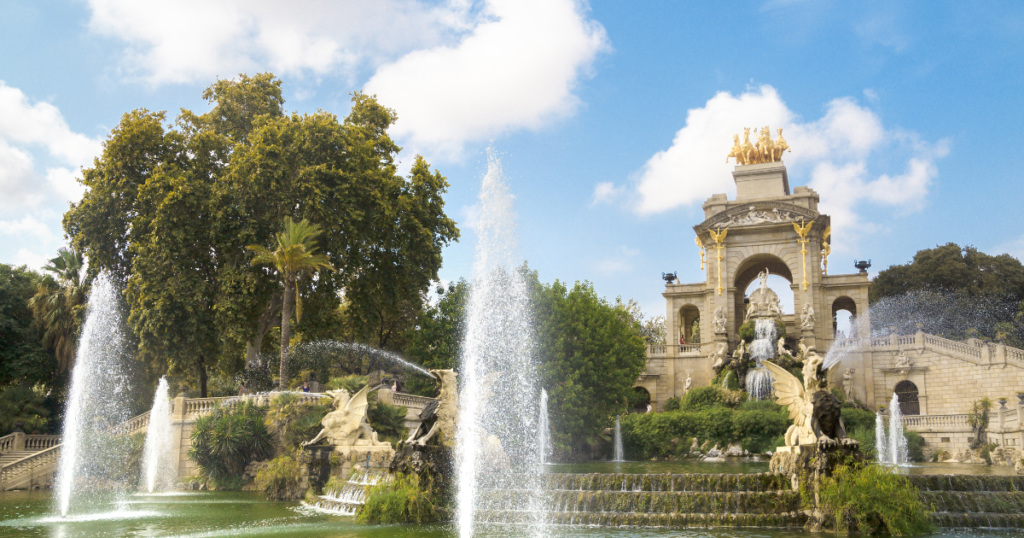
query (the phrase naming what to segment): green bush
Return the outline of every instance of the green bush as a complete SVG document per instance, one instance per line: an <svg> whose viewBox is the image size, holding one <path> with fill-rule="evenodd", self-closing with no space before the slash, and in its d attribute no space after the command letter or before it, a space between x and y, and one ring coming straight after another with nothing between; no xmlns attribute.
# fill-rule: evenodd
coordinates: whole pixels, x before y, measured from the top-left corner
<svg viewBox="0 0 1024 538"><path fill-rule="evenodd" d="M841 409L841 418L848 434L854 431L861 432L870 432L874 435L876 420L876 414L868 410L845 407Z"/></svg>
<svg viewBox="0 0 1024 538"><path fill-rule="evenodd" d="M725 388L732 390L739 390L739 385L738 378L735 371L731 370L728 370L725 375L724 384Z"/></svg>
<svg viewBox="0 0 1024 538"><path fill-rule="evenodd" d="M909 457L910 461L917 462L921 462L925 461L923 450L923 448L925 441L921 435L913 431L905 431L904 435L907 441Z"/></svg>
<svg viewBox="0 0 1024 538"><path fill-rule="evenodd" d="M664 408L664 412L669 412L679 410L681 406L681 399L678 397L670 397L666 402Z"/></svg>
<svg viewBox="0 0 1024 538"><path fill-rule="evenodd" d="M367 411L367 419L372 429L378 433L379 438L396 444L404 439L406 435L406 429L404 425L404 420L407 413L407 408L402 406L395 406L376 400L370 402Z"/></svg>
<svg viewBox="0 0 1024 538"><path fill-rule="evenodd" d="M399 472L393 481L379 484L368 489L364 505L358 516L359 522L380 524L413 523L422 524L435 521L439 516L431 491L424 491L421 487L419 476L415 474L405 475Z"/></svg>
<svg viewBox="0 0 1024 538"><path fill-rule="evenodd" d="M320 423L323 418L331 409L330 401L325 399L318 402L303 401L300 395L286 392L277 395L273 398L268 409L264 422L272 434L280 443L283 450L288 451L297 449L302 442L312 439L321 429Z"/></svg>
<svg viewBox="0 0 1024 538"><path fill-rule="evenodd" d="M217 489L227 489L239 487L241 478L246 467L251 462L264 460L270 457L273 451L271 435L264 423L266 409L247 402L243 402L233 406L218 406L209 415L201 416L196 420L191 437L192 444L188 456L199 468L202 477L212 482Z"/></svg>
<svg viewBox="0 0 1024 538"><path fill-rule="evenodd" d="M743 403L732 417L734 435L743 449L753 453L763 453L773 449L778 446L778 439L783 435L790 425L788 409L769 401L752 401Z"/></svg>
<svg viewBox="0 0 1024 538"><path fill-rule="evenodd" d="M755 325L754 320L749 320L742 324L738 332L739 337L745 341L748 344L752 342L755 336ZM776 328L776 335L775 339L777 340L786 336L786 330L785 325L781 320L776 318L775 320Z"/></svg>
<svg viewBox="0 0 1024 538"><path fill-rule="evenodd" d="M716 406L721 405L723 401L722 392L718 387L712 386L694 388L688 391L680 403L680 409L687 411L698 411Z"/></svg>
<svg viewBox="0 0 1024 538"><path fill-rule="evenodd" d="M271 460L267 466L257 472L254 482L257 491L263 494L268 500L293 500L302 498L302 493L299 486L299 479L301 475L300 465L292 456L286 455Z"/></svg>
<svg viewBox="0 0 1024 538"><path fill-rule="evenodd" d="M0 436L7 435L14 430L16 423L21 423L22 432L31 433L43 432L49 421L50 410L46 408L46 400L44 396L35 392L31 387L20 385L12 385L0 392Z"/></svg>
<svg viewBox="0 0 1024 538"><path fill-rule="evenodd" d="M832 477L823 477L819 489L820 507L834 518L837 531L857 530L867 533L887 533L893 536L903 536L931 531L934 527L929 520L919 492L906 477L877 465L858 466L852 465L839 465L833 471Z"/></svg>

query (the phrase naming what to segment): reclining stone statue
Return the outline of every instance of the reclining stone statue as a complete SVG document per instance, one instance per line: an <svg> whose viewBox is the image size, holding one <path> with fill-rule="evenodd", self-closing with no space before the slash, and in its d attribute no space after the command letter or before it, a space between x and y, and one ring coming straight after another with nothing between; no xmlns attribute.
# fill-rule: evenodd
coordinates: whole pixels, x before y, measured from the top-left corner
<svg viewBox="0 0 1024 538"><path fill-rule="evenodd" d="M327 392L326 394L334 398L333 410L325 415L321 422L323 428L319 434L312 440L302 443L302 446L308 446L326 438L329 445L342 447L353 446L367 446L371 447L386 446L390 447L390 443L378 441L376 432L372 430L366 418L366 412L368 405L367 398L369 386L366 386L353 396L343 389Z"/></svg>

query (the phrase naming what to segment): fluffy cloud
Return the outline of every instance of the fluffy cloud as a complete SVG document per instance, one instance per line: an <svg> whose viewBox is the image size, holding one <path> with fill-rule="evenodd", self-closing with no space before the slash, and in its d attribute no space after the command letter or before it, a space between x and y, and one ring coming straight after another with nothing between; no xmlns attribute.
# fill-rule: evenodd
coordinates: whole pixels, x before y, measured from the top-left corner
<svg viewBox="0 0 1024 538"><path fill-rule="evenodd" d="M886 129L878 115L849 98L840 98L827 103L824 116L816 120L804 123L788 108L774 88L763 86L737 96L724 92L717 94L702 107L690 110L684 127L677 132L670 148L653 155L637 174L634 201L637 213L652 214L701 202L714 193L725 192L735 197L735 185L731 176L732 164L724 163L734 134L743 132L743 127L767 125L784 128L784 136L793 150L783 158L790 172L791 184L805 182L821 195L820 211L831 215L837 248L842 251L847 243L856 239L855 228L867 233L877 226L863 220L857 211L866 204L879 204L907 212L920 209L937 174L936 160L949 153L946 140L935 144L922 142L916 134L896 129ZM896 174L874 172L876 162L895 155L907 159L904 169ZM594 200L598 200L614 186L602 184L595 187Z"/></svg>
<svg viewBox="0 0 1024 538"><path fill-rule="evenodd" d="M573 92L580 77L586 74L596 56L609 45L603 26L586 18L584 7L574 0L487 0L482 9L481 22L455 46L443 46L411 52L393 63L380 67L366 85L367 92L377 94L383 102L400 112L394 132L416 148L456 156L466 141L485 140L508 130L521 128L536 129L550 121L573 113L580 102Z"/></svg>
<svg viewBox="0 0 1024 538"><path fill-rule="evenodd" d="M141 77L152 84L180 83L232 76L239 72L268 69L278 74L300 74L308 71L316 75L342 72L350 74L366 62L379 62L414 49L442 42L464 28L469 6L459 0L436 6L413 0L316 0L281 2L269 0L159 0L143 2L132 0L89 0L92 13L89 25L94 32L123 40L128 44L123 63L125 75Z"/></svg>
<svg viewBox="0 0 1024 538"><path fill-rule="evenodd" d="M84 191L75 179L81 166L89 164L102 148L101 141L72 131L57 107L45 102L31 102L23 92L0 81L0 190L3 194L0 200L0 257L39 268L60 244L61 216L69 201L79 201Z"/></svg>

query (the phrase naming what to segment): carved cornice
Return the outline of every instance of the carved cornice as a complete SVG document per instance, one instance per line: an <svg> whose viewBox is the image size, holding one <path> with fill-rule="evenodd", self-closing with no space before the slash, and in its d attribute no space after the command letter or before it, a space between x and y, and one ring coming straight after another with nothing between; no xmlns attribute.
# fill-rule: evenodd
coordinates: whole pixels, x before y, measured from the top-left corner
<svg viewBox="0 0 1024 538"><path fill-rule="evenodd" d="M700 236L710 229L727 228L731 229L764 226L769 226L804 221L816 221L812 231L819 235L830 224L828 215L822 215L816 211L795 204L776 201L754 201L747 203L739 204L716 214L694 227L695 232Z"/></svg>

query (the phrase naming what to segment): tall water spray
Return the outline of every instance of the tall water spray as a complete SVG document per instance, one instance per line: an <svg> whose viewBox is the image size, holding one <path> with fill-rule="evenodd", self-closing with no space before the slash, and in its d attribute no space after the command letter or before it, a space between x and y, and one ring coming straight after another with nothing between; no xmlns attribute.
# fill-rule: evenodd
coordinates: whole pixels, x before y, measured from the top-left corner
<svg viewBox="0 0 1024 538"><path fill-rule="evenodd" d="M613 462L624 462L624 454L621 434L620 417L616 415L614 431L614 445Z"/></svg>
<svg viewBox="0 0 1024 538"><path fill-rule="evenodd" d="M885 426L885 420L882 413L876 413L876 420L875 441L877 462L885 464L890 462Z"/></svg>
<svg viewBox="0 0 1024 538"><path fill-rule="evenodd" d="M770 372L763 366L762 361L771 359L775 357L776 333L776 327L774 318L763 317L754 319L755 329L755 337L750 346L750 357L755 360L756 366L748 371L746 377L746 390L752 399L763 400L771 397L772 387L772 378Z"/></svg>
<svg viewBox="0 0 1024 538"><path fill-rule="evenodd" d="M56 484L56 503L61 516L67 516L74 495L88 488L83 484L97 478L100 467L95 463L117 457L112 454L112 427L127 419L127 379L123 372L126 364L125 349L121 330L122 320L118 303L118 292L110 276L104 272L93 281L88 300L86 318L81 334L75 359L64 422L61 452Z"/></svg>
<svg viewBox="0 0 1024 538"><path fill-rule="evenodd" d="M540 459L540 464L545 464L551 452L550 431L548 411L548 396L546 390L542 387L539 402L538 448Z"/></svg>
<svg viewBox="0 0 1024 538"><path fill-rule="evenodd" d="M904 435L901 410L898 395L894 393L890 403L890 414L888 434L889 436L889 446L888 450L891 463L897 465L909 463L909 452L906 438Z"/></svg>
<svg viewBox="0 0 1024 538"><path fill-rule="evenodd" d="M503 471L518 473L517 486L531 491L531 506L525 507L535 518L531 527L531 535L544 535L536 406L538 393L535 370L532 358L533 346L528 286L520 268L522 261L517 252L513 199L504 180L499 159L491 152L479 195L480 205L473 279L466 311L466 325L462 353L460 404L456 440L457 489L456 522L461 538L473 536L479 494L482 489L495 487L496 473Z"/></svg>
<svg viewBox="0 0 1024 538"><path fill-rule="evenodd" d="M143 468L144 474L143 485L149 493L153 493L157 488L167 488L173 485L175 474L173 466L173 457L176 453L173 446L170 403L169 396L169 386L165 378L161 376L150 413L144 450Z"/></svg>

